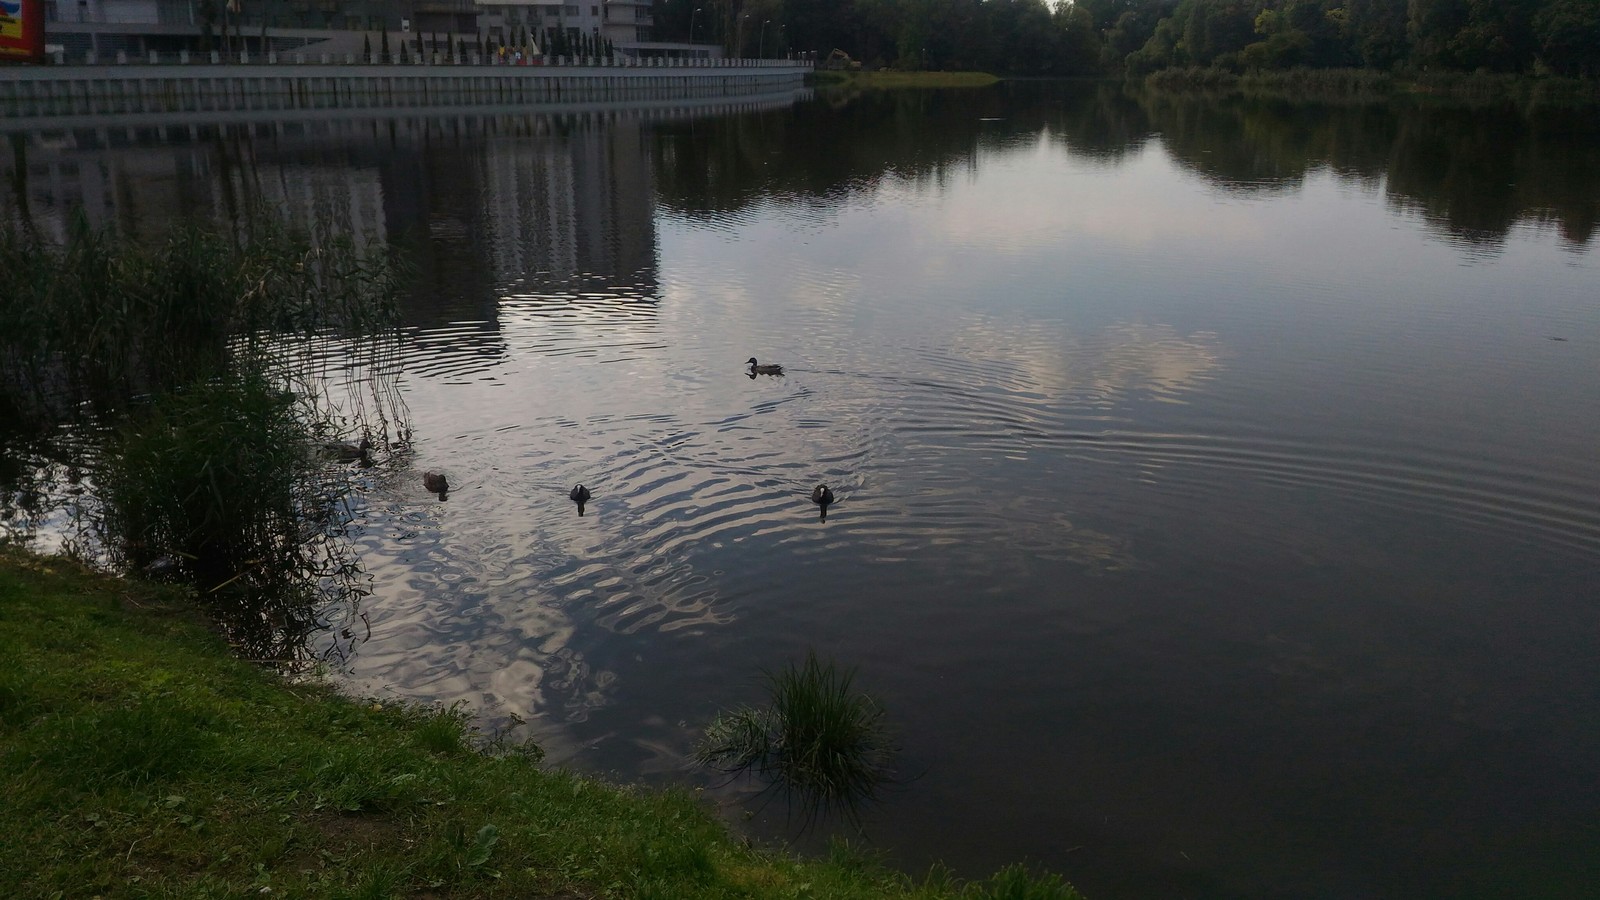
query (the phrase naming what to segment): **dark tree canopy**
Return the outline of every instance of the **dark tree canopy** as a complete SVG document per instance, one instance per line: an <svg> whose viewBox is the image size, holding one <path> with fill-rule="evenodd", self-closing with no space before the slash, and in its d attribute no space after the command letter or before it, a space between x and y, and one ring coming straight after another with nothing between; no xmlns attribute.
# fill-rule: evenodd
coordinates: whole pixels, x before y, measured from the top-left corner
<svg viewBox="0 0 1600 900"><path fill-rule="evenodd" d="M822 57L839 48L867 66L909 69L977 69L1010 74L1063 75L1153 71L1170 67L1211 66L1238 71L1300 67L1478 71L1594 77L1600 74L1600 0L1062 0L1053 4L1043 0L658 0L657 19L666 38L720 44L733 54L777 56L814 51Z"/></svg>

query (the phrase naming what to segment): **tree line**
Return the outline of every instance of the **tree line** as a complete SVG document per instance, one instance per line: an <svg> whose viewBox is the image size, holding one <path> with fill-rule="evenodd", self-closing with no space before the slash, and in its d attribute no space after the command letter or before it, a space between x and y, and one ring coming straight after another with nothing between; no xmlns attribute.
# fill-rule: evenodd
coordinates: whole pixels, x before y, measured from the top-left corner
<svg viewBox="0 0 1600 900"><path fill-rule="evenodd" d="M1045 0L658 0L656 20L664 38L722 43L731 53L752 56L841 49L867 65L914 69L971 69L1033 75L1143 74L1169 67L1215 67L1234 71L1358 67L1392 71L1470 71L1600 77L1600 0L1061 0L1053 5Z"/></svg>

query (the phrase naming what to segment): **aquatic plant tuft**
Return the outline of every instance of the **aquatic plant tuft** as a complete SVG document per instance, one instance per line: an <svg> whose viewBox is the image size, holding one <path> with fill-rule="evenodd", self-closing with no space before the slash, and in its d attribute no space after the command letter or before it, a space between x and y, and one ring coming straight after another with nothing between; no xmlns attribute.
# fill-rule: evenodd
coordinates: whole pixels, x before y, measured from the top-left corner
<svg viewBox="0 0 1600 900"><path fill-rule="evenodd" d="M824 811L838 812L859 826L862 808L878 799L883 788L893 780L891 765L895 753L882 706L871 696L854 688L854 671L821 660L810 651L802 663L763 675L770 703L760 708L745 707L717 716L706 729L694 755L698 763L732 775L753 771L799 804L808 822Z"/></svg>

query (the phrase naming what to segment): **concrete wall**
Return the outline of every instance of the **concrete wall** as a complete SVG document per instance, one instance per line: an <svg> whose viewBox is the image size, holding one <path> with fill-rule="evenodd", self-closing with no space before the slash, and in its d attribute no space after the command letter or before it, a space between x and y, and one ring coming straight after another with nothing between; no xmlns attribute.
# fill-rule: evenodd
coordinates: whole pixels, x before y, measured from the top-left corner
<svg viewBox="0 0 1600 900"><path fill-rule="evenodd" d="M351 66L322 64L50 67L11 70L0 83L0 127L49 123L63 119L90 121L102 116L152 115L178 117L217 112L395 108L449 108L482 105L540 106L549 104L731 97L801 88L808 66L780 61L745 61L749 65L666 65L662 65L521 67L517 66Z"/></svg>

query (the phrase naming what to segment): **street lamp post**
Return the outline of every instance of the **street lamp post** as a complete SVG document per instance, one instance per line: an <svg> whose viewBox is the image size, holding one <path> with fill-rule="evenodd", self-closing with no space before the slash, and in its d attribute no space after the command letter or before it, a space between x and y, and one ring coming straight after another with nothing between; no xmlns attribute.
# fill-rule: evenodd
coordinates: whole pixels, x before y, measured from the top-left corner
<svg viewBox="0 0 1600 900"><path fill-rule="evenodd" d="M765 29L771 20L769 19L763 21L760 38L758 45L758 58L764 59L764 41Z"/></svg>
<svg viewBox="0 0 1600 900"><path fill-rule="evenodd" d="M743 22L751 15L747 12L740 15L736 24L736 37L735 56L741 58L743 54L742 34Z"/></svg>
<svg viewBox="0 0 1600 900"><path fill-rule="evenodd" d="M691 18L691 25L689 33L689 41L692 45L694 42L694 35L696 16L703 11L703 8L695 8L692 13Z"/></svg>

